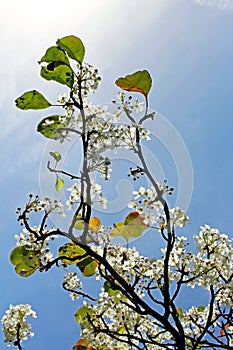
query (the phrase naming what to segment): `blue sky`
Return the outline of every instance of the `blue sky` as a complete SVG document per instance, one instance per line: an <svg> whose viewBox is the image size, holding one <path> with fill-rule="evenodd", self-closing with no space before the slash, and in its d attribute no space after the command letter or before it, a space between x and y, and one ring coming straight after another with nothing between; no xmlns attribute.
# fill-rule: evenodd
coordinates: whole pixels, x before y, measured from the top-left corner
<svg viewBox="0 0 233 350"><path fill-rule="evenodd" d="M199 226L206 223L232 236L233 217L232 212L233 183L232 185L233 165L231 152L233 148L233 101L232 97L233 87L233 0L207 0L163 0L125 1L121 0L77 1L72 0L66 3L58 1L46 1L34 2L23 0L17 3L10 0L1 5L0 23L1 31L1 84L0 103L1 126L0 135L1 192L0 257L1 291L0 317L11 303L30 303L38 314L38 318L33 324L36 335L34 339L24 343L25 349L38 350L42 348L59 350L70 349L79 336L73 315L78 307L61 288L63 271L53 271L42 274L38 273L27 279L18 277L9 262L9 253L14 245L14 235L21 231L16 221L15 208L26 202L28 192L38 193L41 189L39 181L41 156L46 145L46 140L36 133L36 126L46 112L25 112L15 109L14 99L26 91L34 88L44 93L51 101L64 89L55 83L49 83L40 78L37 62L42 56L47 48L55 43L57 39L70 34L74 34L82 39L86 47L86 61L99 67L103 80L99 90L94 98L97 103L109 103L119 90L113 85L116 78L140 69L148 69L153 79L153 86L150 96L150 108L155 110L167 120L179 134L189 151L194 175L192 196L188 211L191 222L181 233L190 237L199 230ZM180 169L165 167L163 160L164 148L158 142L153 150L167 178L178 182ZM151 236L145 241L140 240L145 254L152 254ZM176 172L176 176L168 172L171 168ZM0 334L1 349L5 348Z"/></svg>

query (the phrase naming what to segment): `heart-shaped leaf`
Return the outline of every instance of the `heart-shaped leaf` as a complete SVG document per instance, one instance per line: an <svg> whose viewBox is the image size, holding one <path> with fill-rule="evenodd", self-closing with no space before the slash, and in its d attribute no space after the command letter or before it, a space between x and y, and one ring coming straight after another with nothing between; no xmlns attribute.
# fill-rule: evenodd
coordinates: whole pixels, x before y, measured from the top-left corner
<svg viewBox="0 0 233 350"><path fill-rule="evenodd" d="M42 94L35 90L30 91L26 92L22 95L23 96L18 97L15 101L17 107L23 110L27 110L32 109L34 110L43 109L50 107L51 105L45 98Z"/></svg>
<svg viewBox="0 0 233 350"><path fill-rule="evenodd" d="M135 238L141 236L142 233L147 229L148 229L148 225L145 224L143 219L138 212L131 212L131 213L127 215L124 222L120 222L114 225L114 229L111 231L110 235L113 237L117 236L121 236L125 238L127 240L129 240L130 236Z"/></svg>
<svg viewBox="0 0 233 350"><path fill-rule="evenodd" d="M37 131L47 138L54 139L58 139L61 137L61 133L57 132L57 129L62 127L66 127L68 123L64 123L63 117L58 115L51 115L53 116L49 116L40 121L40 122L37 127Z"/></svg>
<svg viewBox="0 0 233 350"><path fill-rule="evenodd" d="M77 261L77 265L84 276L87 277L93 276L95 274L96 268L98 265L97 261L92 258L92 257L89 256L83 259L78 262Z"/></svg>
<svg viewBox="0 0 233 350"><path fill-rule="evenodd" d="M52 46L47 50L45 54L41 59L39 63L43 62L50 63L54 62L58 62L61 64L69 65L69 60L67 56L64 51L60 48L56 46Z"/></svg>
<svg viewBox="0 0 233 350"><path fill-rule="evenodd" d="M137 92L142 93L146 98L152 86L152 80L150 75L148 71L146 70L142 70L144 71L138 71L132 74L119 78L115 81L115 84L122 89L131 92Z"/></svg>
<svg viewBox="0 0 233 350"><path fill-rule="evenodd" d="M83 306L82 306L77 310L75 314L75 318L78 324L82 324L86 322L88 322L88 314L90 317L93 313L93 311L89 306L85 305Z"/></svg>
<svg viewBox="0 0 233 350"><path fill-rule="evenodd" d="M89 277L94 275L98 264L92 257L88 256L85 255L86 251L73 242L70 242L65 244L59 248L58 255L61 259L62 263L66 264L67 265L75 264L77 265L84 276Z"/></svg>
<svg viewBox="0 0 233 350"><path fill-rule="evenodd" d="M41 70L41 76L48 81L53 80L61 84L66 85L71 88L72 88L74 80L73 73L72 69L68 66L64 64L60 64L59 62L52 62L46 67L42 67Z"/></svg>
<svg viewBox="0 0 233 350"><path fill-rule="evenodd" d="M72 36L67 36L57 40L56 44L66 52L70 58L82 63L84 56L85 52L85 48L82 42L78 37L71 35Z"/></svg>
<svg viewBox="0 0 233 350"><path fill-rule="evenodd" d="M126 217L124 221L124 225L137 225L148 226L144 224L144 218L137 212L130 212Z"/></svg>
<svg viewBox="0 0 233 350"><path fill-rule="evenodd" d="M27 246L19 246L15 248L11 252L10 256L10 260L13 265L15 265L15 270L17 274L23 277L27 277L34 273L37 270L40 265L40 251L31 249Z"/></svg>
<svg viewBox="0 0 233 350"><path fill-rule="evenodd" d="M79 262L85 258L83 256L85 255L86 251L74 243L73 242L69 242L60 247L58 252L58 256L61 257L65 257L61 260L64 264L68 265L75 264ZM66 257L67 259L64 258Z"/></svg>

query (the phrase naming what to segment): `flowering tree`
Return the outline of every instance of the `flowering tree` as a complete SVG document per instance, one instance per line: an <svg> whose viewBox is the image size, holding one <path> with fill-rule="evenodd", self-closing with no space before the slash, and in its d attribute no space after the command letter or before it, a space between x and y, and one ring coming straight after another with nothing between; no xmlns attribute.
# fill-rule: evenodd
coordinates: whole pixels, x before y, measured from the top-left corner
<svg viewBox="0 0 233 350"><path fill-rule="evenodd" d="M57 40L56 46L50 47L40 61L42 77L66 85L69 89L69 95L60 95L54 105L36 90L28 91L15 101L19 109L45 109L60 105L63 114L47 116L38 125L37 130L47 138L63 143L75 138L82 150L82 162L79 173L73 173L60 167L62 156L58 151L51 151L47 167L56 177L56 190L60 192L66 183L73 183L68 189L70 193L66 205L72 212L72 217L66 230L51 226L50 216L54 213L64 216L66 211L60 201L31 195L25 206L17 209L18 220L23 228L21 233L16 237L17 243L10 256L11 263L15 266L16 273L23 277L28 277L37 271L41 272L64 267L71 270L64 275L63 288L70 293L71 298L80 302L75 317L82 331L79 339L72 350L161 349L233 349L233 325L232 316L233 294L233 256L232 241L224 234L206 225L194 237L196 252L189 251L186 237L177 235L176 228L184 226L189 219L180 208L169 208L167 197L174 191L165 182L160 185L152 175L143 153L142 142L150 142L149 131L145 128L146 120L155 118L155 113L148 113L148 96L152 82L149 74L145 69L115 80L116 85L123 91L140 93L145 100L145 109L139 100L120 92L110 113L105 106L92 106L87 97L96 90L101 79L97 69L83 61L85 52L83 42L73 35ZM112 160L106 154L106 150L115 150L123 147L137 156L137 166L129 168L129 176L138 186L129 205L128 215L121 222L107 226L100 222L100 218L93 215L93 206L96 202L106 208L108 201L103 195L101 186L95 181L97 173L107 181L110 177ZM32 334L26 316L36 316L29 305L11 306L2 320L6 342L22 350L21 341ZM164 240L161 257L145 257L129 245L130 239L140 237L145 230L155 230ZM188 309L178 302L178 297L185 294L187 289L193 289L194 299L196 285L204 289L210 301L205 305L193 306ZM95 276L99 292L92 296L82 288L82 279ZM67 242L61 245L57 253L53 253L52 242L59 237L67 238ZM122 246L114 240L116 236L124 237L126 244ZM37 226L32 225L31 215L37 211ZM147 179L150 184L147 189L140 182L142 177ZM199 304L197 299L193 304Z"/></svg>

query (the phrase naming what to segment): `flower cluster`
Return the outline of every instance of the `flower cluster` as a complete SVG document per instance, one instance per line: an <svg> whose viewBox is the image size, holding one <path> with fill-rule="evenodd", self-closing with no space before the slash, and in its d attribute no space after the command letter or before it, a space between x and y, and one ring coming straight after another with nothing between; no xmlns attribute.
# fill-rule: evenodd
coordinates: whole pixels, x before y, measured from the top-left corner
<svg viewBox="0 0 233 350"><path fill-rule="evenodd" d="M148 345L153 342L148 339L158 335L160 328L153 324L152 319L148 316L140 316L124 303L125 299L124 296L120 295L114 297L110 297L102 290L99 296L98 302L91 309L91 322L85 322L85 327L81 329L82 335L88 343L93 345L98 350L117 348L124 350L128 350L133 348L137 348L141 345L140 340L147 341L147 349L154 350L158 350L162 348L157 345ZM166 332L161 333L159 339L161 343L165 343L168 336ZM131 345L127 344L130 335ZM115 341L112 336L112 335L115 335ZM121 341L117 341L118 338Z"/></svg>
<svg viewBox="0 0 233 350"><path fill-rule="evenodd" d="M82 282L77 276L76 272L68 272L68 273L64 275L64 278L63 285L65 289L70 291L70 297L73 301L74 300L78 299L80 295L79 293L82 288Z"/></svg>
<svg viewBox="0 0 233 350"><path fill-rule="evenodd" d="M209 314L210 304L205 307L201 305L201 306L197 307L193 306L182 315L183 319L183 322L185 326L185 334L186 336L190 336L195 338L199 336L202 332L207 320ZM214 304L213 308L212 315L213 324L212 322L212 327L216 326L218 323L213 321L217 319L217 310Z"/></svg>
<svg viewBox="0 0 233 350"><path fill-rule="evenodd" d="M136 150L136 129L138 130L141 138L148 140L149 138L149 131L141 126L136 125L122 124L123 123L116 124L112 124L111 120L103 122L103 119L99 120L95 117L93 119L93 123L90 141L90 150L88 154L90 161L91 159L92 168L102 160L102 154L108 150L113 150L119 148L125 148L131 150Z"/></svg>
<svg viewBox="0 0 233 350"><path fill-rule="evenodd" d="M107 201L105 197L103 197L101 185L98 184L93 181L95 180L91 180L90 192L92 201L90 204L99 203L105 210ZM80 200L81 194L82 196L84 201L86 201L85 194L84 196L81 192L81 188L80 184L76 183L67 190L71 192L69 198L66 203L68 207L68 210L71 210L75 204L79 202Z"/></svg>
<svg viewBox="0 0 233 350"><path fill-rule="evenodd" d="M232 241L224 234L220 234L218 229L214 229L207 225L201 228L199 235L194 236L196 243L197 255L187 250L188 244L185 237L177 237L170 255L170 278L173 282L175 280L192 288L198 286L208 290L213 286L216 298L215 299L219 306L228 305L228 306L232 305L233 299L233 277L232 273L233 261L233 254ZM162 249L163 254L165 255L167 249Z"/></svg>
<svg viewBox="0 0 233 350"><path fill-rule="evenodd" d="M218 229L212 228L208 225L206 225L201 228L199 235L195 235L194 238L196 242L198 252L196 256L193 256L192 263L192 273L198 277L193 283L196 283L204 288L208 289L213 284L217 294L216 297L220 304L232 305L233 299L233 280L232 276L233 260L233 253L232 240L230 240L226 234L220 234Z"/></svg>
<svg viewBox="0 0 233 350"><path fill-rule="evenodd" d="M187 256L186 247L188 246L187 239L186 237L182 236L176 236L172 251L171 250L170 257L170 265L171 269L174 267L176 267L178 271L181 271L183 267L187 265L187 261L189 261L190 257L190 251ZM173 274L172 276L172 280L175 279L179 279L180 275ZM166 251L166 249L162 249L163 254L165 255Z"/></svg>
<svg viewBox="0 0 233 350"><path fill-rule="evenodd" d="M135 277L147 280L148 278L157 279L161 277L161 270L162 262L158 260L152 260L147 257L141 256L135 247L129 248L123 247L119 245L109 245L107 249L107 259L116 272L120 275L129 283L135 282ZM100 271L104 272L104 267L100 266L99 270L96 271L96 278L101 280L102 279ZM142 283L137 286L137 290L140 295L142 294L142 289L146 286ZM102 248L98 247L97 250L100 255L102 254L103 250Z"/></svg>
<svg viewBox="0 0 233 350"><path fill-rule="evenodd" d="M49 213L55 212L60 215L65 216L64 210L63 209L63 205L60 201L56 199L52 201L49 197L45 197L42 201L37 194L35 197L33 194L30 194L28 203L26 205L26 209L27 213L34 211L35 212L41 211L46 213L47 214L51 214ZM18 220L22 219L21 211L23 210L21 208L17 208Z"/></svg>
<svg viewBox="0 0 233 350"><path fill-rule="evenodd" d="M66 93L62 93L64 94L58 94L57 99L57 104L63 106L65 106L68 101L68 97Z"/></svg>
<svg viewBox="0 0 233 350"><path fill-rule="evenodd" d="M122 123L120 120L120 115L117 121L115 115L109 111L107 105L100 106L91 104L87 102L84 104L85 122L85 130L90 136L88 153L89 167L90 171L96 170L98 171L103 162L104 158L103 153L109 150L113 150L122 147L129 149L135 149L136 145L136 128L138 131L141 139L149 140L149 131L145 128L135 123L131 124L127 123ZM74 127L78 125L82 130L83 124L82 126L83 120L79 114L76 118L74 117L72 122Z"/></svg>
<svg viewBox="0 0 233 350"><path fill-rule="evenodd" d="M59 95L57 103L63 105L67 114L59 117L60 129L58 126L59 137L59 141L62 142L66 139L71 139L73 130L77 130L82 134L83 123L85 123L85 132L89 134L90 139L89 144L88 156L90 163L89 167L90 171L97 170L100 168L104 158L102 154L107 150L111 150L122 147L132 150L135 150L136 144L136 130L138 131L141 139L150 140L149 131L141 125L131 121L128 118L127 122L121 123L120 120L124 115L126 106L122 107L119 107L121 111L113 112L108 112L108 106L104 105L91 105L84 96L83 101L85 119L84 121L82 113L74 114L74 108L72 104L72 100L65 95ZM127 111L136 113L142 110L142 103L136 99L127 103ZM45 122L54 123L53 121L45 120ZM105 174L104 170L100 172Z"/></svg>
<svg viewBox="0 0 233 350"><path fill-rule="evenodd" d="M41 201L38 195L34 197L30 193L28 203L26 204L26 208L22 214L22 209L20 208L17 209L18 221L21 221L21 225L25 226L25 222L28 222L29 219L28 214L32 212L41 212L44 216L44 221L42 226L34 226L29 228L27 224L22 230L22 231L19 235L15 235L16 243L17 246L24 246L28 249L38 251L40 252L40 259L41 263L46 263L52 260L53 254L49 247L49 242L54 240L56 238L56 234L53 234L54 228L47 229L46 220L50 213L54 212L60 215L65 216L63 208L63 204L57 200L52 201L50 198L46 197Z"/></svg>
<svg viewBox="0 0 233 350"><path fill-rule="evenodd" d="M133 191L134 198L129 203L128 207L131 208L140 213L140 214L145 220L143 221L147 224L153 225L159 221L162 217L163 210L163 206L159 199L156 189L152 186L146 189L145 187L141 186L138 191ZM161 185L158 182L157 185L161 194L164 194L171 191L165 181L165 183Z"/></svg>
<svg viewBox="0 0 233 350"><path fill-rule="evenodd" d="M188 221L189 223L189 218L186 214L186 212L178 207L173 208L169 209L170 219L172 223L173 226L183 227ZM159 227L161 228L165 228L166 226L166 218L165 214L163 214L160 216L160 220Z"/></svg>
<svg viewBox="0 0 233 350"><path fill-rule="evenodd" d="M144 107L143 109L144 102L136 98L133 101L132 96L128 96L127 100L124 92L120 92L117 94L117 98L120 102L120 104L114 100L113 103L118 105L118 109L115 113L116 116L119 117L119 115L124 113L126 111L130 114L136 113L137 114L143 112Z"/></svg>
<svg viewBox="0 0 233 350"><path fill-rule="evenodd" d="M190 337L196 339L201 335L208 319L211 317L210 331L214 332L215 327L221 330L224 321L220 321L226 311L221 311L220 306L232 305L232 249L230 250L230 242L225 235L220 235L216 229L206 226L201 228L200 236L195 236L197 243L197 255L186 251L188 244L185 236L175 237L175 242L169 259L169 277L170 283L185 284L192 287L197 284L205 287L205 277L209 280L206 284L215 286L216 299L213 305L193 307L184 311L180 308L179 315L188 343ZM117 346L118 342L113 338L120 339L120 348L130 350L132 345L136 347L142 345L139 341L144 340L148 350L160 349L165 343L168 349L175 347L170 335L166 332L162 331L163 327L157 323L149 316L139 316L130 300L123 295L121 289L117 290L117 285L113 281L113 295L106 288L102 288L96 303L92 305L89 320L83 323L82 335L89 344L93 344L97 350ZM118 245L109 245L106 252L106 259L118 274L130 285L134 285L135 291L140 298L147 298L153 293L153 301L157 304L162 304L163 294L158 293L163 283L163 276L164 260L151 259L141 256L135 248L125 248ZM219 263L215 262L215 268L218 278L213 279L213 275L205 262L201 274L199 269L203 262L203 258L199 263L200 252L204 253L207 248L212 250L213 246L217 249L228 254L228 258L222 257L227 261L228 281L223 289L223 282L218 288L218 279L227 278L226 272L221 273ZM96 280L106 280L104 267L100 266L96 273ZM232 327L227 324L226 331L229 341L233 341ZM101 256L104 250L98 246L97 251ZM130 333L131 345L127 344L127 337ZM221 303L219 296L227 291L224 295ZM210 235L208 244L206 234ZM211 272L212 282L208 279ZM206 245L202 246L204 240ZM164 255L167 250L163 250Z"/></svg>
<svg viewBox="0 0 233 350"><path fill-rule="evenodd" d="M53 240L57 237L54 235L50 235L48 234L54 230L50 229L52 230L42 230L42 233L40 227L34 226L30 232L25 228L24 227L22 231L19 235L15 235L16 243L17 246L23 246L27 247L27 249L31 250L40 251L40 259L41 263L46 263L52 260L53 256L53 254L50 249L49 246L49 240ZM43 239L43 238L43 234L46 238ZM38 237L42 239L38 240Z"/></svg>
<svg viewBox="0 0 233 350"><path fill-rule="evenodd" d="M78 65L78 72L77 77L78 75L78 81L81 81L81 86L84 96L89 94L91 92L95 92L95 91L98 87L101 80L101 78L99 74L98 69L93 66L90 64L86 63L82 63L82 65ZM79 89L79 86L77 86L77 93Z"/></svg>
<svg viewBox="0 0 233 350"><path fill-rule="evenodd" d="M2 329L5 337L4 341L11 345L16 344L22 340L27 339L27 336L33 337L34 333L31 330L31 325L27 321L27 317L31 317L35 318L37 317L35 311L32 310L30 305L26 304L19 304L15 306L11 305L4 315L1 320L3 328Z"/></svg>

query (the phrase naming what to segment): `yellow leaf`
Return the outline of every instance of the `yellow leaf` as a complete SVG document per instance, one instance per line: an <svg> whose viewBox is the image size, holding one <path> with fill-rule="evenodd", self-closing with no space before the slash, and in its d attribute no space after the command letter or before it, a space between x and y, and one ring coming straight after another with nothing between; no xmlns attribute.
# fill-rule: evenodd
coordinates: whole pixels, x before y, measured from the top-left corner
<svg viewBox="0 0 233 350"><path fill-rule="evenodd" d="M64 180L59 177L57 177L56 186L55 184L56 189L58 192L63 188L64 184Z"/></svg>
<svg viewBox="0 0 233 350"><path fill-rule="evenodd" d="M84 339L82 338L80 338L76 343L72 349L73 350L96 350L93 347L89 346L88 345Z"/></svg>
<svg viewBox="0 0 233 350"><path fill-rule="evenodd" d="M100 226L100 222L99 218L95 217L91 217L93 218L90 218L89 223L89 229L95 233L97 233ZM81 217L80 215L77 219L76 223L75 224L74 228L78 230L83 230L84 228L84 220L81 219Z"/></svg>
<svg viewBox="0 0 233 350"><path fill-rule="evenodd" d="M177 307L176 309L177 313L180 318L183 318L183 313L182 308Z"/></svg>
<svg viewBox="0 0 233 350"><path fill-rule="evenodd" d="M221 337L225 335L225 333L226 329L230 327L230 324L228 323L226 323L220 331L220 335Z"/></svg>
<svg viewBox="0 0 233 350"><path fill-rule="evenodd" d="M90 217L89 224L89 228L95 233L97 233L99 229L101 221L100 223L100 221L98 217L92 217L91 219Z"/></svg>
<svg viewBox="0 0 233 350"><path fill-rule="evenodd" d="M74 350L79 350L77 349L81 346L85 347L84 346L87 348L87 344L83 338L80 338L75 344L73 348L71 349Z"/></svg>

